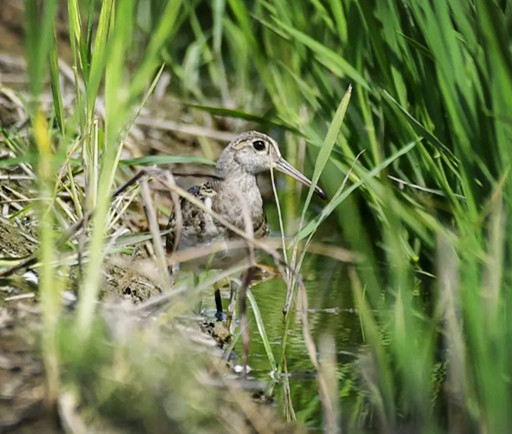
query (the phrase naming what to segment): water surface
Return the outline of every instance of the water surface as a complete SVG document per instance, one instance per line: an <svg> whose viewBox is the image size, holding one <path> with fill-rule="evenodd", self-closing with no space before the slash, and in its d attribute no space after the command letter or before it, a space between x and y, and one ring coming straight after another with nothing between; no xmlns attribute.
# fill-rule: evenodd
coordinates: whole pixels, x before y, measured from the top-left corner
<svg viewBox="0 0 512 434"><path fill-rule="evenodd" d="M317 347L322 334L327 333L334 337L339 372L345 372L347 367L355 360L356 352L362 341L362 336L359 318L353 304L351 291L345 265L331 259L310 254L301 271L307 288L309 308L308 312L309 326ZM298 315L294 315L288 334L286 355L292 402L297 418L311 427L321 427L321 406L318 396L318 388L315 372L305 345L302 325ZM275 359L279 363L281 358L284 323L283 307L285 303L286 285L279 277L257 284L252 290L262 316ZM249 308L251 321L250 374L253 378L272 382L270 375L272 370L254 319ZM282 381L274 388L274 397L276 405L283 407L284 403ZM237 343L236 352L241 355L240 341ZM339 390L344 389L343 378L340 378Z"/></svg>

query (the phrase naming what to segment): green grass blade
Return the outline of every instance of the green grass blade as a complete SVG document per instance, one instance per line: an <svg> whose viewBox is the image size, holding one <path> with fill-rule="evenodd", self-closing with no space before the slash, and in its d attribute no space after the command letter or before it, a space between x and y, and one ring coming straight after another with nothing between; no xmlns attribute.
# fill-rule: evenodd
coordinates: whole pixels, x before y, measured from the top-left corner
<svg viewBox="0 0 512 434"><path fill-rule="evenodd" d="M64 113L62 97L59 76L58 54L57 49L57 44L54 36L52 49L50 51L49 55L50 75L50 79L55 115L60 131L63 136L65 135L65 126L66 122L64 118Z"/></svg>
<svg viewBox="0 0 512 434"><path fill-rule="evenodd" d="M301 221L304 221L305 215L311 201L315 188L318 183L321 174L330 158L334 146L340 131L350 99L352 90L352 86L349 86L337 109L318 154L315 165L312 178L312 185L310 186L302 214Z"/></svg>
<svg viewBox="0 0 512 434"><path fill-rule="evenodd" d="M256 321L257 327L265 349L269 362L271 371L275 370L277 366L267 334L265 328L261 313L252 292L248 290L246 295L251 305L252 310Z"/></svg>
<svg viewBox="0 0 512 434"><path fill-rule="evenodd" d="M28 61L28 67L29 79L32 95L37 99L43 89L43 85L46 73L48 55L52 46L53 40L53 29L57 8L57 0L49 0L45 2L40 10L37 0L26 0L26 11L27 25L26 42Z"/></svg>
<svg viewBox="0 0 512 434"><path fill-rule="evenodd" d="M211 160L206 158L188 155L149 155L147 156L120 160L120 165L136 165L147 166L156 165L179 164L201 164L209 166L215 166L215 162Z"/></svg>

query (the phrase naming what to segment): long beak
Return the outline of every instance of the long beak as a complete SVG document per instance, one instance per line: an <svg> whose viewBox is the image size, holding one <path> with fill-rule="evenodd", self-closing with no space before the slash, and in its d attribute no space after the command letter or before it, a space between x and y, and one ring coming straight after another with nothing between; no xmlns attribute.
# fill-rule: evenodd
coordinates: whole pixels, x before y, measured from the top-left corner
<svg viewBox="0 0 512 434"><path fill-rule="evenodd" d="M312 185L312 182L299 171L281 157L276 164L276 169L285 174L290 176L301 183L309 187ZM326 199L327 197L322 189L317 185L315 188L315 193L323 199Z"/></svg>

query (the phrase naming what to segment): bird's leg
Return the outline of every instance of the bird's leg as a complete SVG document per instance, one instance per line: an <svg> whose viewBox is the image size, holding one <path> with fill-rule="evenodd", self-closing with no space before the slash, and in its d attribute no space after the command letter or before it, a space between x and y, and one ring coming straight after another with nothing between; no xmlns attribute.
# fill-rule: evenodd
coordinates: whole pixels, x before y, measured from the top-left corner
<svg viewBox="0 0 512 434"><path fill-rule="evenodd" d="M242 375L245 379L247 374L248 359L250 340L249 326L246 308L247 308L247 291L252 280L256 269L255 267L251 267L245 272L240 290L239 304L241 336L242 340L242 356L243 366Z"/></svg>
<svg viewBox="0 0 512 434"><path fill-rule="evenodd" d="M215 317L217 321L223 321L225 318L224 311L223 313L222 301L220 292L220 288L216 288L214 294L215 298L216 312Z"/></svg>

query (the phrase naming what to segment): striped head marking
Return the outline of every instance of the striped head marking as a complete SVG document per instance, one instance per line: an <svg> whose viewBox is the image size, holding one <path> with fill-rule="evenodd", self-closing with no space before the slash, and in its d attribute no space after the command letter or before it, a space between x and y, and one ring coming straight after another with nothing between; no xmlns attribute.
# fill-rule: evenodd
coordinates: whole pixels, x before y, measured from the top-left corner
<svg viewBox="0 0 512 434"><path fill-rule="evenodd" d="M282 158L277 144L274 139L262 133L255 131L248 131L237 136L228 146L221 155L218 162L218 168L223 172L228 172L233 169L229 166L237 165L244 171L251 174L255 174L266 171L275 166L277 162Z"/></svg>
<svg viewBox="0 0 512 434"><path fill-rule="evenodd" d="M218 171L222 177L229 177L231 173L239 172L241 171L253 175L272 169L276 169L288 175L307 186L311 186L311 181L291 165L282 157L277 144L274 139L262 133L255 131L249 131L241 134L234 139L226 148L222 153L217 163L217 167ZM318 186L314 188L318 195L325 198L323 191Z"/></svg>

